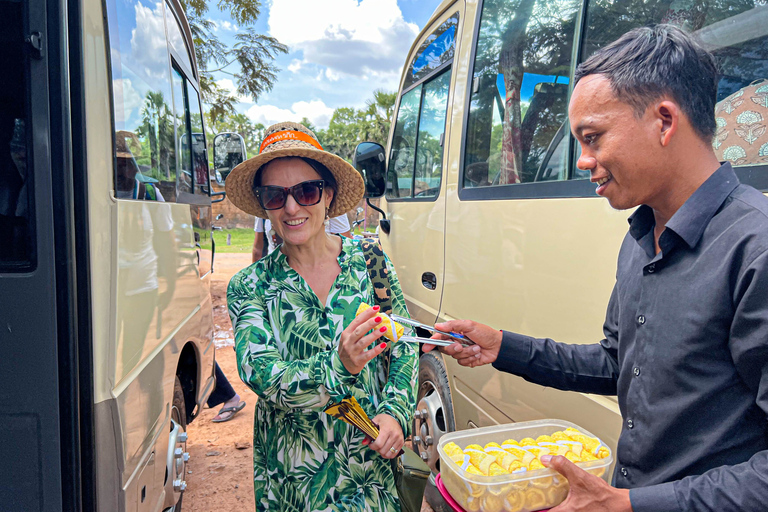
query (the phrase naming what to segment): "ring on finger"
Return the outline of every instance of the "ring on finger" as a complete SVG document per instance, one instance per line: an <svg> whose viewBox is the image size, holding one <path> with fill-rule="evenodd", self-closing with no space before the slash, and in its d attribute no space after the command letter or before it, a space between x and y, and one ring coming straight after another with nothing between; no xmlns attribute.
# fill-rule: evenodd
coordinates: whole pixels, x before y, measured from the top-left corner
<svg viewBox="0 0 768 512"><path fill-rule="evenodd" d="M392 447L391 447L389 451L393 453L398 453L398 451L394 446Z"/></svg>

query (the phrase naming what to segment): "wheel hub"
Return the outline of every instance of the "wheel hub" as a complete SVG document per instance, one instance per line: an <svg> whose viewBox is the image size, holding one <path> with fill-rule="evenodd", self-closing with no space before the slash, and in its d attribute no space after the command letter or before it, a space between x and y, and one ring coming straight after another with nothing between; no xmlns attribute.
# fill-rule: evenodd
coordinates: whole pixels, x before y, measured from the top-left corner
<svg viewBox="0 0 768 512"><path fill-rule="evenodd" d="M441 438L446 432L446 426L444 412L444 406L437 390L433 383L425 380L420 389L425 392L417 405L417 409L414 415L414 428L413 447L434 473L439 473L439 457L437 446Z"/></svg>

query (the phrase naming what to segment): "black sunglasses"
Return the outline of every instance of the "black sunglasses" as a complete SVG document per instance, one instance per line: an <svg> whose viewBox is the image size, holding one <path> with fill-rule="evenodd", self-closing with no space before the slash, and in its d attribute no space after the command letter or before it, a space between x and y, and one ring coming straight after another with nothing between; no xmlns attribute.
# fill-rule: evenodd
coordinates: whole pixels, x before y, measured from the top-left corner
<svg viewBox="0 0 768 512"><path fill-rule="evenodd" d="M258 186L253 188L255 194L261 206L264 210L274 210L283 208L289 194L291 194L299 205L304 206L311 206L319 203L322 197L322 192L325 184L324 180L313 180L301 182L291 187L265 186Z"/></svg>

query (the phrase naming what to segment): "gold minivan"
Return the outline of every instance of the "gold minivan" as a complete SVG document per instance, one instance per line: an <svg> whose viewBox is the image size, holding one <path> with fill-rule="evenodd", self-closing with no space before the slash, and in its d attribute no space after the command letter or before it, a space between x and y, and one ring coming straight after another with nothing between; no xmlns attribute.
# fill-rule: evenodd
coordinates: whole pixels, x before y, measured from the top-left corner
<svg viewBox="0 0 768 512"><path fill-rule="evenodd" d="M673 23L695 33L716 58L721 72L718 91L716 150L720 159L732 161L742 182L768 191L768 7L762 2L683 0L444 0L415 41L405 63L387 149L370 142L357 147L356 165L366 178L368 197L384 196L379 233L382 245L394 262L411 315L425 324L466 317L498 328L570 343L594 343L603 338L602 329L606 307L614 281L619 245L627 229L628 212L615 211L595 193L587 172L575 167L580 149L568 129L567 108L576 65L632 28L655 23ZM621 420L616 397L564 392L536 385L489 367L466 369L432 351L421 356L413 442L435 473L440 470L436 446L442 434L453 430L545 418L563 418L582 426L615 447Z"/></svg>
<svg viewBox="0 0 768 512"><path fill-rule="evenodd" d="M209 288L213 262L211 190L192 34L180 0L0 0L0 17L4 25L0 43L0 293L0 509L12 511L96 510L112 512L179 511L187 473L186 424L198 414L215 385L212 303Z"/></svg>

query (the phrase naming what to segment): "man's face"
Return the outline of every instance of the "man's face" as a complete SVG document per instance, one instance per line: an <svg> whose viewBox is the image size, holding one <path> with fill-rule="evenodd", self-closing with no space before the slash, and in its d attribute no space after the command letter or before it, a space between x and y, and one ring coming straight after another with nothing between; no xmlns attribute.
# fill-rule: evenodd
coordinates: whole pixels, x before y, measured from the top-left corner
<svg viewBox="0 0 768 512"><path fill-rule="evenodd" d="M663 179L671 169L664 167L661 142L662 123L653 113L653 108L648 108L641 118L636 117L633 107L616 98L607 79L600 75L588 75L580 80L574 89L569 106L569 119L572 132L581 145L582 153L577 163L578 168L591 171L591 181L597 185L596 194L607 198L612 207L621 210L644 204L653 206L654 200L664 189Z"/></svg>

